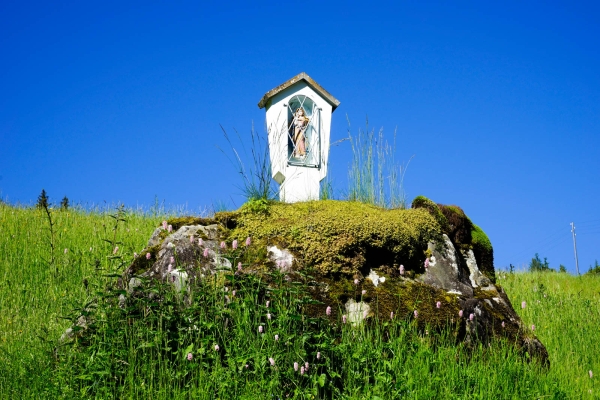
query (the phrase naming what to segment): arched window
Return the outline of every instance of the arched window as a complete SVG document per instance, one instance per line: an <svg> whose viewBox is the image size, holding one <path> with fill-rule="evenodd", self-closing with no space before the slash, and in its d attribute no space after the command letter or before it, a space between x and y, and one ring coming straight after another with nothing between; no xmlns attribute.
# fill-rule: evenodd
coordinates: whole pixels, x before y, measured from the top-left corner
<svg viewBox="0 0 600 400"><path fill-rule="evenodd" d="M310 97L302 95L296 95L290 99L288 106L288 164L292 165L310 167L320 167L321 148L320 143L320 134L321 130L320 111L316 104Z"/></svg>

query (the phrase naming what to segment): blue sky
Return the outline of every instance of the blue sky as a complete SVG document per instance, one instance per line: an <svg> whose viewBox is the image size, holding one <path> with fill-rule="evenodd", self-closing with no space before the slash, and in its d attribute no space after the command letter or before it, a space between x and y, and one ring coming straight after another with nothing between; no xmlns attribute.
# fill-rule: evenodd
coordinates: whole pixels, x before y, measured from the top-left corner
<svg viewBox="0 0 600 400"><path fill-rule="evenodd" d="M600 16L598 3L503 2L493 6L484 2L338 2L279 2L256 3L214 2L199 3L47 2L3 2L0 6L0 196L11 203L33 203L43 187L56 203L66 194L73 202L89 205L122 202L131 207L153 205L155 197L168 206L181 206L193 213L225 202L232 209L243 203L237 171L218 148L229 149L219 126L248 138L252 124L262 133L265 113L256 106L265 92L304 70L342 102L333 115L332 141L346 138L349 118L354 135L367 119L371 127L383 129L389 140L397 128L398 142L397 160L406 162L413 156L404 183L409 199L422 194L440 203L459 205L491 237L498 267L526 264L537 251L556 269L560 263L575 272L570 222L576 224L580 266L584 271L600 257L600 214L598 210L600 158ZM347 188L351 149L347 142L331 149L330 175L339 194Z"/></svg>

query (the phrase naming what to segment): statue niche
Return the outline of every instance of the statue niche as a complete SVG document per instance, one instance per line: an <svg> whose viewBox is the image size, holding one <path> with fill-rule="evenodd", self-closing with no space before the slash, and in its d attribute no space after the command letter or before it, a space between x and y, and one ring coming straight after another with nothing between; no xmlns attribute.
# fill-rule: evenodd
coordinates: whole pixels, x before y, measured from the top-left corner
<svg viewBox="0 0 600 400"><path fill-rule="evenodd" d="M288 164L293 165L311 167L319 167L320 159L320 140L318 127L319 115L319 111L314 102L307 96L299 95L294 97L289 101L288 112Z"/></svg>

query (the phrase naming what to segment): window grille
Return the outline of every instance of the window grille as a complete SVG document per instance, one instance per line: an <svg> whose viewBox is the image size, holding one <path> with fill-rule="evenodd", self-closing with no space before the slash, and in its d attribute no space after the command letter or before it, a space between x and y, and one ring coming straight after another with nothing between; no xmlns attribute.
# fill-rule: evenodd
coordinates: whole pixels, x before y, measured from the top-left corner
<svg viewBox="0 0 600 400"><path fill-rule="evenodd" d="M321 158L321 139L320 141L321 125L320 110L312 99L307 96L301 95L296 95L290 99L288 106L288 156L287 160L289 165L320 168Z"/></svg>

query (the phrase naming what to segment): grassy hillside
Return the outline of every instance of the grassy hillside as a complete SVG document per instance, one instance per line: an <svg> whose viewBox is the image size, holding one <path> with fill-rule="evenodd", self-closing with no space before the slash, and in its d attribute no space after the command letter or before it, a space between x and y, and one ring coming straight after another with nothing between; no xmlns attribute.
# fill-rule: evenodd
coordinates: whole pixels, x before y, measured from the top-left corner
<svg viewBox="0 0 600 400"><path fill-rule="evenodd" d="M297 320L293 308L302 301L302 287L269 294L271 303L267 309L260 282L239 282L239 292L228 301L210 286L196 296L212 308L199 309L197 324L202 327L179 336L180 344L165 339L162 321L152 326L151 315L144 320L122 323L111 313L103 314L107 320L91 346L75 345L56 349L58 337L72 324L67 318L104 290L111 273L118 273L132 260L134 251L140 251L163 217L148 217L135 213L125 213L121 223L106 213L86 213L78 211L54 211L53 253L47 218L43 211L0 206L0 398L256 398L262 396L309 398L483 398L596 398L600 389L588 372L600 374L600 277L590 276L577 277L555 273L498 274L497 282L504 287L526 325L535 325L535 332L548 349L552 366L548 372L523 360L507 342L469 351L452 343L449 338L416 329L410 322L396 319L358 328L342 324L329 326L320 321ZM294 362L309 362L311 367L302 375L294 369ZM168 319L169 313L154 313Z"/></svg>

